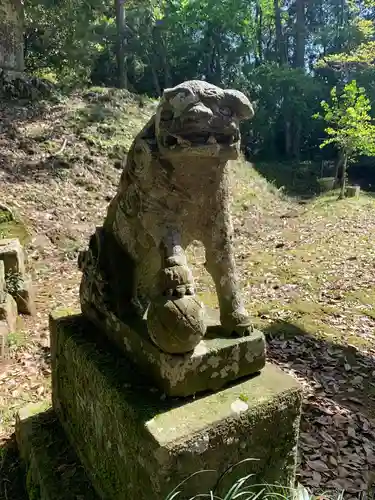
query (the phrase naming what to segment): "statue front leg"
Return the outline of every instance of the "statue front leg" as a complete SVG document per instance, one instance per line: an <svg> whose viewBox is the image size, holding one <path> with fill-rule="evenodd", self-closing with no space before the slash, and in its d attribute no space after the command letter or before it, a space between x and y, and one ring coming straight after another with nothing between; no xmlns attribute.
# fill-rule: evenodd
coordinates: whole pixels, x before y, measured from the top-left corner
<svg viewBox="0 0 375 500"><path fill-rule="evenodd" d="M215 284L219 304L221 325L227 332L242 336L250 333L252 328L250 318L246 312L239 288L232 243L232 226L229 212L224 209L217 212L215 219L215 224L211 234L207 236L204 241L206 253L206 261L205 266L212 278Z"/></svg>
<svg viewBox="0 0 375 500"><path fill-rule="evenodd" d="M191 270L188 265L186 255L181 244L181 236L179 230L172 228L168 228L160 246L162 265L159 277L159 287L162 295L167 296L182 297L186 295L194 295L194 282Z"/></svg>

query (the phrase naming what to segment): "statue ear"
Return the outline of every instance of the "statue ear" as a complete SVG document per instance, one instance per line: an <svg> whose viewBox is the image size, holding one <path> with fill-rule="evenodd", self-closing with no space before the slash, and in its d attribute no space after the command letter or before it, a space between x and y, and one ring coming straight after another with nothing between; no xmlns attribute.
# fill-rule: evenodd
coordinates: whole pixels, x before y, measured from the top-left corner
<svg viewBox="0 0 375 500"><path fill-rule="evenodd" d="M233 89L226 89L225 92L225 100L226 104L230 107L240 120L251 119L254 115L254 110L252 105L249 99L241 92L237 90Z"/></svg>
<svg viewBox="0 0 375 500"><path fill-rule="evenodd" d="M176 89L174 88L165 88L163 92L163 97L167 100L173 96L176 92Z"/></svg>
<svg viewBox="0 0 375 500"><path fill-rule="evenodd" d="M178 117L188 106L199 102L199 96L195 93L189 89L172 88L164 90L162 101L169 104L173 111L175 117Z"/></svg>

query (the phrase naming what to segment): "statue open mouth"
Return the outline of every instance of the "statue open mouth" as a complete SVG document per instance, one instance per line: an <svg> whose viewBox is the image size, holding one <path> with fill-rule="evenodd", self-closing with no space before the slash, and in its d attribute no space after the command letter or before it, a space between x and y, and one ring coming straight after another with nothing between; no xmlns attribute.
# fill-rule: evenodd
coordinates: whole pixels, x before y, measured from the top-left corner
<svg viewBox="0 0 375 500"><path fill-rule="evenodd" d="M238 130L229 134L214 132L206 132L178 134L168 134L163 136L162 141L164 147L173 148L177 146L185 147L198 146L209 146L213 145L226 146L234 146L239 140L240 136Z"/></svg>

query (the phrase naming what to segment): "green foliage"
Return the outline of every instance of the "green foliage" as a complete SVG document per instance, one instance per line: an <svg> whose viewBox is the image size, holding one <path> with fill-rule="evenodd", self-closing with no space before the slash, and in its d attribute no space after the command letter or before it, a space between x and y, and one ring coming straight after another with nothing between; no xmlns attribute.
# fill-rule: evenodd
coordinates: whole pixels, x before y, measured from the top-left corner
<svg viewBox="0 0 375 500"><path fill-rule="evenodd" d="M25 43L27 68L38 76L70 85L79 81L83 83L89 82L90 73L93 60L104 50L106 33L112 24L105 15L110 9L104 0L91 0L87 2L82 2L78 0L30 0L25 10Z"/></svg>
<svg viewBox="0 0 375 500"><path fill-rule="evenodd" d="M317 65L318 68L331 67L343 70L345 67L356 66L363 69L368 67L375 68L375 60L374 56L375 52L375 40L362 43L351 52L345 53L332 54L319 61ZM371 24L371 30L373 30L373 26Z"/></svg>
<svg viewBox="0 0 375 500"><path fill-rule="evenodd" d="M338 149L344 152L348 160L351 161L358 155L362 155L375 156L375 127L372 123L369 113L371 109L370 101L366 96L364 88L358 87L355 80L345 85L342 95L337 96L337 87L333 87L331 91L331 105L325 101L320 102L324 114L316 113L313 118L323 119L327 124L325 131L328 136L319 147L323 148L330 144L334 144Z"/></svg>
<svg viewBox="0 0 375 500"><path fill-rule="evenodd" d="M16 272L12 271L8 271L5 276L5 279L6 291L12 295L16 295L21 287L23 283L23 277L21 273Z"/></svg>
<svg viewBox="0 0 375 500"><path fill-rule="evenodd" d="M311 115L318 112L321 100L328 99L330 88L335 85L342 86L353 79L366 89L371 100L375 99L374 32L375 6L373 0L358 2L351 0L311 0L298 18L300 0L280 1L280 24L277 20L274 0L139 0L130 0L125 3L126 17L125 35L127 76L130 90L156 97L166 88L188 79L205 79L217 85L244 89L256 103L256 114L254 120L243 125L243 138L252 155L275 159L314 160L319 153L318 145L323 132L322 123L311 119ZM113 88L117 83L115 2L107 0L31 0L25 4L25 49L27 69L37 76L64 86L104 85ZM296 64L298 50L302 52L303 64ZM280 63L280 45L286 58ZM333 155L333 148L323 153L328 156Z"/></svg>
<svg viewBox="0 0 375 500"><path fill-rule="evenodd" d="M242 81L241 89L246 90L255 102L256 112L253 120L244 124L243 129L244 136L248 133L252 140L272 157L283 151L284 145L280 144L285 130L286 121L290 122L292 136L299 128L299 149L307 153L320 134L320 124L311 123L311 112L319 110L320 101L325 97L325 89L320 80L314 79L307 75L301 70L288 67L280 67L275 64L265 64L254 69L247 78Z"/></svg>
<svg viewBox="0 0 375 500"><path fill-rule="evenodd" d="M23 347L26 345L27 341L25 333L22 331L18 331L14 332L10 332L7 336L6 342L9 349L13 350L14 351Z"/></svg>

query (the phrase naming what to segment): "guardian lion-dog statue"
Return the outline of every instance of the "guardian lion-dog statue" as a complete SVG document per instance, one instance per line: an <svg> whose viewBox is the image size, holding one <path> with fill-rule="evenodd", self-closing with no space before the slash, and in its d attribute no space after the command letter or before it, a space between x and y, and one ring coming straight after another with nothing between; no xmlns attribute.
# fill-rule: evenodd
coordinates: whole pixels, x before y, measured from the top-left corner
<svg viewBox="0 0 375 500"><path fill-rule="evenodd" d="M164 351L174 353L190 351L206 332L201 307L194 297L194 281L185 253L186 247L194 240L200 240L205 247L206 261L205 266L214 281L219 302L221 327L230 335L251 335L250 320L245 310L238 285L233 250L233 233L229 203L229 189L230 161L238 158L240 145L239 121L253 117L253 108L247 97L237 90L224 90L206 82L193 80L165 90L154 115L136 137L127 156L117 193L111 202L103 226L91 237L88 250L80 254L79 266L83 273L80 291L82 312L94 308L98 318L110 313L126 324L133 316L154 318L148 321L149 330L157 329L155 318L160 316L161 329L165 328L165 333L150 332L151 339ZM168 339L168 328L165 322L171 319L175 331L184 325L190 332L190 340L180 338L171 346ZM152 304L162 304L166 314L151 314Z"/></svg>

